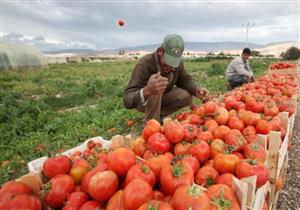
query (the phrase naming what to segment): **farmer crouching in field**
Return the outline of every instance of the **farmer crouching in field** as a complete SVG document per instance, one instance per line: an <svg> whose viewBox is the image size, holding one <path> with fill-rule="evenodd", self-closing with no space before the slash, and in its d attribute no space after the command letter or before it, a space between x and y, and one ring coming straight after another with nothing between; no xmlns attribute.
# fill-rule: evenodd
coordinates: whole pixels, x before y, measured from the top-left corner
<svg viewBox="0 0 300 210"><path fill-rule="evenodd" d="M208 95L208 91L204 88L200 88L192 78L186 71L182 62L181 57L184 50L184 43L182 38L179 35L171 34L166 36L161 46L153 53L146 55L140 59L138 63L135 67L128 85L125 89L123 99L125 107L129 109L135 108L139 111L145 113L145 120L155 119L161 122L164 117L192 103L192 96L196 96L198 98L203 100Z"/></svg>
<svg viewBox="0 0 300 210"><path fill-rule="evenodd" d="M228 81L231 89L236 88L234 87L240 86L245 83L254 81L253 73L248 62L249 57L251 53L250 49L248 48L244 48L242 53L241 57L238 57L231 61L227 68L226 72Z"/></svg>

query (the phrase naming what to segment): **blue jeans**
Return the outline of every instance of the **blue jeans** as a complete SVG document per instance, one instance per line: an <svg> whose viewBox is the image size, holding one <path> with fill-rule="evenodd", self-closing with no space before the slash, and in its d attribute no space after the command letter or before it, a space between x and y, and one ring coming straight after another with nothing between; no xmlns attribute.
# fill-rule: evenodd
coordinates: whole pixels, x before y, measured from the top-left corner
<svg viewBox="0 0 300 210"><path fill-rule="evenodd" d="M248 82L248 77L244 75L235 75L233 76L229 78L228 77L228 81L232 89L236 87L241 86L243 84Z"/></svg>

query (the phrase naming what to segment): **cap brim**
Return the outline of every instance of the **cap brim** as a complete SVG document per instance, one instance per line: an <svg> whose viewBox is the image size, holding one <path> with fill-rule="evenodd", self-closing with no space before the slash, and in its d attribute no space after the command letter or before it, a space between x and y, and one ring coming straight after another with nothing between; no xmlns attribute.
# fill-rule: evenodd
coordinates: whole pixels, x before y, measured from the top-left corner
<svg viewBox="0 0 300 210"><path fill-rule="evenodd" d="M168 65L173 67L176 68L179 66L181 59L181 57L175 57L170 55L165 52L164 55L165 60Z"/></svg>

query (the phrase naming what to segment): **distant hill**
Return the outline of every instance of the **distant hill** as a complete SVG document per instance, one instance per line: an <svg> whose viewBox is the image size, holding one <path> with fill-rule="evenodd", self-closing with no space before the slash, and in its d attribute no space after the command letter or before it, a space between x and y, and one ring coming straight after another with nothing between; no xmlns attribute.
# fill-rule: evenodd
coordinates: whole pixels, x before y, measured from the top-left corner
<svg viewBox="0 0 300 210"><path fill-rule="evenodd" d="M239 42L227 41L225 42L186 42L185 45L185 49L187 50L194 51L198 51L215 52L224 51L239 50L239 51L245 47L245 43L243 42ZM114 54L119 52L119 50L123 50L124 48L126 52L135 51L153 51L158 48L161 44L155 44L151 45L146 45L136 46L130 47L130 46L122 48L114 49L103 50L81 49L73 49L54 51L48 51L43 53L52 54L68 53L83 54L100 54L105 53ZM260 44L252 43L248 43L248 47L251 49L260 49L274 46L279 45L293 43L297 43L295 42L276 42L278 43Z"/></svg>
<svg viewBox="0 0 300 210"><path fill-rule="evenodd" d="M185 42L185 48L186 50L195 51L209 51L213 52L223 50L243 49L245 47L245 43L243 42ZM148 51L152 51L158 48L160 44L155 44L157 45L147 45L132 47L130 47L124 48L128 51L141 51L139 50ZM253 48L261 48L267 45L256 44L254 43L250 43L249 42L248 47Z"/></svg>

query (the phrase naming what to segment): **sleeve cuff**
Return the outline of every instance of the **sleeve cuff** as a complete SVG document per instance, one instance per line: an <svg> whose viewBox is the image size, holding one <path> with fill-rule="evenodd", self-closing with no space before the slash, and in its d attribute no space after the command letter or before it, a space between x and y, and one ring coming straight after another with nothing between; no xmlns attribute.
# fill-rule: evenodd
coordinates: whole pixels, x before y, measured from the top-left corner
<svg viewBox="0 0 300 210"><path fill-rule="evenodd" d="M147 99L146 102L144 96L143 91L143 87L140 91L140 97L142 105L143 106L147 105L148 101Z"/></svg>

